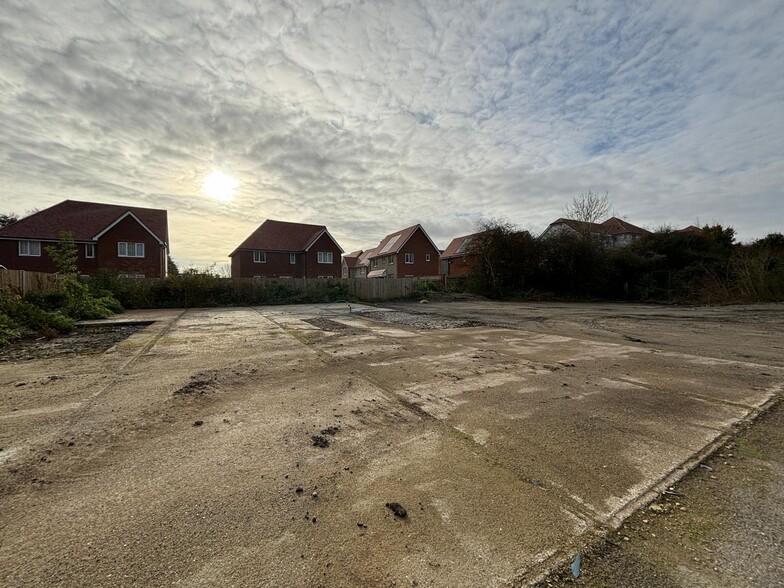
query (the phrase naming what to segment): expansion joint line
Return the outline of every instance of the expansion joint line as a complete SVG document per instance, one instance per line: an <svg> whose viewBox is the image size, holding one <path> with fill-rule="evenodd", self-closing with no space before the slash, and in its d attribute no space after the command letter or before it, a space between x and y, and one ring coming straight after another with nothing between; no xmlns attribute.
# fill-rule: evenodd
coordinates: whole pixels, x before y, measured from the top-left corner
<svg viewBox="0 0 784 588"><path fill-rule="evenodd" d="M69 425L72 425L77 418L80 409L84 409L118 383L122 374L134 363L151 349L189 310L186 308L170 321L123 364L119 368L109 382L93 393L81 403L77 409L71 413L69 420Z"/></svg>

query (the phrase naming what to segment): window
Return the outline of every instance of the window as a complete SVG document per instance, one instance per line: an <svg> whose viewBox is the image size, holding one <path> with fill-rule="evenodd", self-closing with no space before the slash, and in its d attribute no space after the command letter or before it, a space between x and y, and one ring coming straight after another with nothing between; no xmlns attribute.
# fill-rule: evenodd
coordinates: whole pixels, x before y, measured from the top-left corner
<svg viewBox="0 0 784 588"><path fill-rule="evenodd" d="M93 244L85 244L85 257L88 258L94 258L95 256L95 245Z"/></svg>
<svg viewBox="0 0 784 588"><path fill-rule="evenodd" d="M118 274L119 279L120 278L131 279L144 279L146 275L142 274Z"/></svg>
<svg viewBox="0 0 784 588"><path fill-rule="evenodd" d="M19 247L18 251L20 256L41 256L41 241L19 241Z"/></svg>
<svg viewBox="0 0 784 588"><path fill-rule="evenodd" d="M333 252L318 252L318 264L333 264Z"/></svg>
<svg viewBox="0 0 784 588"><path fill-rule="evenodd" d="M144 248L144 243L122 242L118 242L118 257L145 257Z"/></svg>
<svg viewBox="0 0 784 588"><path fill-rule="evenodd" d="M296 254L292 253L290 253L290 264L294 265L295 263L296 265Z"/></svg>
<svg viewBox="0 0 784 588"><path fill-rule="evenodd" d="M414 254L412 253L405 253L405 263L408 264L413 264L414 262Z"/></svg>
<svg viewBox="0 0 784 588"><path fill-rule="evenodd" d="M256 263L266 263L266 252L264 251L254 251L253 254L253 261Z"/></svg>
<svg viewBox="0 0 784 588"><path fill-rule="evenodd" d="M425 254L425 261L428 262L431 260L431 255L429 254Z"/></svg>

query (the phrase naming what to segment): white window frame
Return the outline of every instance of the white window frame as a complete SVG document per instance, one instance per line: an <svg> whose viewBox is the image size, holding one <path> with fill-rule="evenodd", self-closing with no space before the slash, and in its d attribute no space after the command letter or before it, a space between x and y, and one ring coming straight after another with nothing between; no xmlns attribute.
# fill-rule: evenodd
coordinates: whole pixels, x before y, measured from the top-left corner
<svg viewBox="0 0 784 588"><path fill-rule="evenodd" d="M295 265L296 263L296 254L294 253L290 253L289 256L289 262L291 265Z"/></svg>
<svg viewBox="0 0 784 588"><path fill-rule="evenodd" d="M85 244L85 258L95 258L95 244Z"/></svg>
<svg viewBox="0 0 784 588"><path fill-rule="evenodd" d="M412 253L405 253L405 257L404 260L406 264L413 264L414 262L414 254Z"/></svg>
<svg viewBox="0 0 784 588"><path fill-rule="evenodd" d="M326 264L330 265L333 264L333 253L330 251L325 252L320 250L317 254L317 259L319 264Z"/></svg>
<svg viewBox="0 0 784 588"><path fill-rule="evenodd" d="M117 242L118 257L141 258L145 258L145 244L136 242ZM134 253L130 253L132 249Z"/></svg>
<svg viewBox="0 0 784 588"><path fill-rule="evenodd" d="M27 240L20 240L18 247L18 256L41 257L41 241ZM33 251L35 245L37 245L37 253Z"/></svg>
<svg viewBox="0 0 784 588"><path fill-rule="evenodd" d="M266 263L266 251L254 250L253 253L253 259L254 263Z"/></svg>
<svg viewBox="0 0 784 588"><path fill-rule="evenodd" d="M428 252L428 254L425 254L425 261L428 262L431 260L431 256Z"/></svg>

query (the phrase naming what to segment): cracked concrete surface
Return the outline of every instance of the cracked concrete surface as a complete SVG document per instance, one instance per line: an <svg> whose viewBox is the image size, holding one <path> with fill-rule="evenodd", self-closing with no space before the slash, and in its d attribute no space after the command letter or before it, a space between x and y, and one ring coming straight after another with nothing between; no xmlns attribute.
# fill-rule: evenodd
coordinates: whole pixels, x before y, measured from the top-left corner
<svg viewBox="0 0 784 588"><path fill-rule="evenodd" d="M607 532L722 439L733 424L750 417L783 390L784 362L781 339L784 311L781 305L699 309L617 305L535 305L476 302L402 306L416 324L375 320L373 314L323 314L317 306L139 311L120 317L158 320L103 354L0 363L0 584L11 586L496 586L528 584L586 543ZM314 447L311 438L330 426L340 427L325 447ZM405 519L395 517L384 504L399 501L409 513ZM441 329L448 320L481 325Z"/></svg>

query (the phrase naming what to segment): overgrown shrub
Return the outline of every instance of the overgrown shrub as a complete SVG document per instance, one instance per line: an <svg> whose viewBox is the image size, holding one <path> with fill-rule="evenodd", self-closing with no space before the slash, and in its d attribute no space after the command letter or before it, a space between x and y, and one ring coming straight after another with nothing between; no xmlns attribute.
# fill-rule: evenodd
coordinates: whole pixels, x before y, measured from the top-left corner
<svg viewBox="0 0 784 588"><path fill-rule="evenodd" d="M9 288L2 288L0 292L0 324L7 335L1 338L7 339L5 343L20 336L27 335L41 335L52 337L58 334L70 332L74 326L74 320L59 311L47 311L32 303L23 299L20 295Z"/></svg>
<svg viewBox="0 0 784 588"><path fill-rule="evenodd" d="M699 231L682 232L665 229L648 234L636 242L624 247L612 247L604 240L577 233L560 235L525 243L524 234L505 222L486 223L474 244L473 253L477 260L469 276L467 286L472 291L498 298L537 298L626 300L712 303L770 301L784 301L784 236L776 233L749 244L736 244L734 229L717 225L705 226Z"/></svg>
<svg viewBox="0 0 784 588"><path fill-rule="evenodd" d="M21 334L17 324L7 315L0 313L0 346L3 346L20 338Z"/></svg>
<svg viewBox="0 0 784 588"><path fill-rule="evenodd" d="M101 273L90 279L89 286L92 293L109 292L126 308L175 308L312 303L326 303L349 298L348 287L343 281L329 279L309 280L304 291L287 280L234 280L203 273L186 271L181 274L161 279L118 279Z"/></svg>
<svg viewBox="0 0 784 588"><path fill-rule="evenodd" d="M56 245L47 247L47 253L58 268L62 277L57 294L61 297L59 307L64 314L77 320L90 319L102 319L107 318L116 312L122 312L122 305L108 292L103 292L98 296L93 295L89 286L81 280L78 274L77 263L77 249L71 233L61 232L59 241ZM51 304L56 296L50 295L45 300L46 304Z"/></svg>

